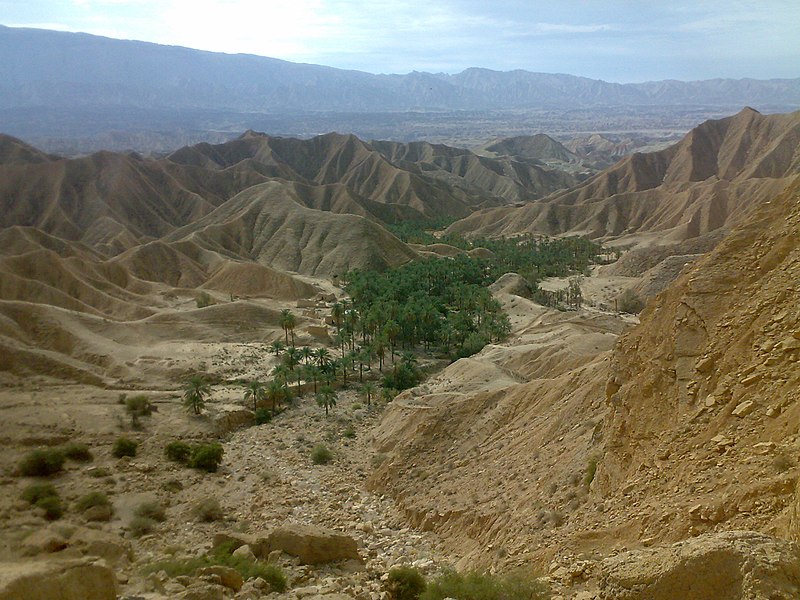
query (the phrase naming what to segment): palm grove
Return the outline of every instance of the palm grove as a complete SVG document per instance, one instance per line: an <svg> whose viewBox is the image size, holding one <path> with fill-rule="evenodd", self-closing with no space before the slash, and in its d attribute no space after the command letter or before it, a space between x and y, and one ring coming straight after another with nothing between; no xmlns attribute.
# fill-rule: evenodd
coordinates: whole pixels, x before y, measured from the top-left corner
<svg viewBox="0 0 800 600"><path fill-rule="evenodd" d="M502 341L510 332L509 319L487 286L505 273L513 271L524 273L535 296L538 282L544 276L583 273L602 251L597 244L576 238L557 240L538 240L523 238L515 240L481 240L479 245L490 250L488 258L477 258L465 253L452 258L436 258L414 262L386 271L351 271L341 278L349 298L332 304L331 317L335 330L332 348L295 347L296 316L288 309L282 311L280 321L284 335L270 343L270 349L280 361L270 372L271 380L266 386L255 380L246 385L245 398L261 416L257 420L268 420L294 393L300 395L304 383L327 413L336 403L335 387L357 381L362 387L362 394L369 405L377 390L372 380L379 379L385 397L417 384L422 376L416 358L422 351L453 360L476 353L487 344ZM196 413L202 405L202 398L210 391L195 377L186 388L185 403ZM462 241L467 250L477 244ZM265 402L270 408L257 408Z"/></svg>

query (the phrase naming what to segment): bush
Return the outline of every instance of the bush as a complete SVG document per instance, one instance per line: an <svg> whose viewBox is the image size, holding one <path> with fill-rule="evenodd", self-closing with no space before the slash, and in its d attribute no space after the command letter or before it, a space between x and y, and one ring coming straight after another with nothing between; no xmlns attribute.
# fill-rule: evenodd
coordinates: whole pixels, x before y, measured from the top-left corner
<svg viewBox="0 0 800 600"><path fill-rule="evenodd" d="M416 386L421 380L421 375L417 369L410 365L402 364L385 375L382 380L381 385L384 388L391 388L401 391Z"/></svg>
<svg viewBox="0 0 800 600"><path fill-rule="evenodd" d="M97 506L110 506L111 503L105 493L101 492L90 492L79 499L75 504L75 509L80 512L84 512L90 508Z"/></svg>
<svg viewBox="0 0 800 600"><path fill-rule="evenodd" d="M55 487L51 484L33 484L26 487L21 496L23 500L24 500L31 504L35 504L41 500L48 497L58 497L58 493Z"/></svg>
<svg viewBox="0 0 800 600"><path fill-rule="evenodd" d="M157 524L154 519L142 516L136 516L129 522L128 528L132 536L138 538L150 533L154 530Z"/></svg>
<svg viewBox="0 0 800 600"><path fill-rule="evenodd" d="M148 397L142 394L127 398L126 397L125 402L126 411L132 415L141 416L150 416L153 411L153 406Z"/></svg>
<svg viewBox="0 0 800 600"><path fill-rule="evenodd" d="M63 446L62 451L66 458L80 462L89 462L93 460L93 456L87 444L73 442Z"/></svg>
<svg viewBox="0 0 800 600"><path fill-rule="evenodd" d="M272 414L269 408L261 407L263 408L258 408L255 414L255 421L257 425L265 424L271 422L272 418Z"/></svg>
<svg viewBox="0 0 800 600"><path fill-rule="evenodd" d="M166 518L165 508L157 502L144 502L135 508L134 513L135 516L149 519L156 522L163 522Z"/></svg>
<svg viewBox="0 0 800 600"><path fill-rule="evenodd" d="M189 463L190 467L210 472L216 472L222 460L224 450L220 444L215 443L209 444L201 444L193 448Z"/></svg>
<svg viewBox="0 0 800 600"><path fill-rule="evenodd" d="M625 290L618 300L618 307L620 312L632 314L637 314L643 310L645 303L631 288Z"/></svg>
<svg viewBox="0 0 800 600"><path fill-rule="evenodd" d="M417 600L426 588L426 582L424 577L417 569L409 567L396 567L389 571L386 583L386 590L391 600Z"/></svg>
<svg viewBox="0 0 800 600"><path fill-rule="evenodd" d="M198 502L192 507L191 512L196 521L201 522L211 522L223 519L224 515L218 500L215 498L207 498Z"/></svg>
<svg viewBox="0 0 800 600"><path fill-rule="evenodd" d="M45 519L52 521L60 518L63 514L63 507L60 499L56 496L48 496L40 499L35 503L35 506L44 510Z"/></svg>
<svg viewBox="0 0 800 600"><path fill-rule="evenodd" d="M173 461L185 464L189 461L192 453L192 449L190 445L181 441L172 441L165 448L165 454L167 458Z"/></svg>
<svg viewBox="0 0 800 600"><path fill-rule="evenodd" d="M264 579L270 586L270 591L280 593L287 590L287 578L278 566L231 555L229 549L218 549L212 553L197 557L181 560L162 561L148 565L143 570L143 574L157 573L163 571L171 578L193 574L197 569L209 566L225 566L235 569L245 580L258 577Z"/></svg>
<svg viewBox="0 0 800 600"><path fill-rule="evenodd" d="M103 467L94 467L87 471L88 475L94 478L98 478L107 477L111 476L111 472L107 468Z"/></svg>
<svg viewBox="0 0 800 600"><path fill-rule="evenodd" d="M313 463L319 465L326 464L330 463L333 459L333 454L326 446L322 444L318 444L312 449L311 454L311 459Z"/></svg>
<svg viewBox="0 0 800 600"><path fill-rule="evenodd" d="M61 449L55 448L35 450L27 454L20 463L19 468L20 474L26 476L48 476L60 472L63 468L65 457Z"/></svg>
<svg viewBox="0 0 800 600"><path fill-rule="evenodd" d="M206 292L200 292L196 298L196 304L197 308L204 308L209 306L213 304L213 301L210 295Z"/></svg>
<svg viewBox="0 0 800 600"><path fill-rule="evenodd" d="M356 437L356 432L353 426L352 425L347 427L343 433L344 438L353 439Z"/></svg>
<svg viewBox="0 0 800 600"><path fill-rule="evenodd" d="M588 462L586 472L584 478L584 483L587 487L590 486L593 481L596 474L597 467L598 461L596 457L591 457Z"/></svg>
<svg viewBox="0 0 800 600"><path fill-rule="evenodd" d="M474 572L463 575L452 570L443 574L428 584L425 590L420 596L420 600L442 600L446 598L454 598L458 600L543 600L549 597L549 592L546 586L532 577L525 575L496 576Z"/></svg>
<svg viewBox="0 0 800 600"><path fill-rule="evenodd" d="M120 437L115 442L112 449L112 453L114 457L121 458L126 456L135 457L137 451L138 443L125 437Z"/></svg>

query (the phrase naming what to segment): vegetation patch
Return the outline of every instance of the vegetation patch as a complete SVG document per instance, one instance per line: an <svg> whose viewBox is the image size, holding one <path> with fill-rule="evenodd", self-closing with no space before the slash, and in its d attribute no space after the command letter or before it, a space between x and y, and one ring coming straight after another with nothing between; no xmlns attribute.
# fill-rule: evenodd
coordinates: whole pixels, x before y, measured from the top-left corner
<svg viewBox="0 0 800 600"><path fill-rule="evenodd" d="M137 452L138 444L137 442L125 437L119 437L114 443L112 449L112 455L117 458L128 457L135 457Z"/></svg>
<svg viewBox="0 0 800 600"><path fill-rule="evenodd" d="M25 455L19 465L19 473L24 476L33 476L46 477L60 472L63 468L65 460L65 456L62 450L58 448L49 448L45 449L37 449Z"/></svg>
<svg viewBox="0 0 800 600"><path fill-rule="evenodd" d="M83 512L93 507L100 506L111 506L111 503L106 494L102 492L95 491L87 494L78 499L75 504L75 509L80 512Z"/></svg>
<svg viewBox="0 0 800 600"><path fill-rule="evenodd" d="M284 593L287 588L287 578L283 572L278 566L248 559L244 557L234 556L230 553L230 548L224 546L202 556L183 560L160 561L146 566L141 572L146 575L163 571L170 577L175 577L185 575L192 575L198 569L211 566L226 566L234 569L246 580L259 577L265 580L270 586L271 592Z"/></svg>
<svg viewBox="0 0 800 600"><path fill-rule="evenodd" d="M168 459L183 464L187 464L192 453L192 447L187 443L180 441L174 441L167 444L165 448L165 454Z"/></svg>
<svg viewBox="0 0 800 600"><path fill-rule="evenodd" d="M523 574L515 574L504 576L495 576L474 571L463 574L452 571L448 571L430 582L420 596L420 600L442 600L449 598L461 600L544 600L551 597L547 586L531 576Z"/></svg>
<svg viewBox="0 0 800 600"><path fill-rule="evenodd" d="M216 472L222 460L224 451L222 446L216 442L209 444L201 444L194 447L188 462L190 467L209 472Z"/></svg>
<svg viewBox="0 0 800 600"><path fill-rule="evenodd" d="M221 520L225 517L219 502L216 498L205 498L194 504L190 512L197 522L212 522Z"/></svg>
<svg viewBox="0 0 800 600"><path fill-rule="evenodd" d="M426 588L426 581L424 577L417 569L410 567L397 567L392 569L388 572L385 589L391 600L417 600Z"/></svg>
<svg viewBox="0 0 800 600"><path fill-rule="evenodd" d="M315 445L311 452L311 459L314 464L318 465L322 465L330 463L333 459L333 453L324 444Z"/></svg>
<svg viewBox="0 0 800 600"><path fill-rule="evenodd" d="M63 446L62 449L64 456L69 459L78 462L89 462L93 460L93 456L87 444L73 442Z"/></svg>
<svg viewBox="0 0 800 600"><path fill-rule="evenodd" d="M151 519L156 522L163 522L166 518L166 512L164 507L158 502L150 501L152 502L145 502L136 507L134 511L134 516Z"/></svg>

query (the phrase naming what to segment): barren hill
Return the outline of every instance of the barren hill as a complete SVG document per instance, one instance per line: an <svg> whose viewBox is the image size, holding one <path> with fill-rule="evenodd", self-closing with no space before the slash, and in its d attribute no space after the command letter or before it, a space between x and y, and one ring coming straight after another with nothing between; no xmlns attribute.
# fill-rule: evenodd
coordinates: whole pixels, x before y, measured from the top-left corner
<svg viewBox="0 0 800 600"><path fill-rule="evenodd" d="M529 136L517 136L496 141L484 146L485 150L499 156L509 156L545 162L576 162L579 158L559 142L545 134L541 133Z"/></svg>
<svg viewBox="0 0 800 600"><path fill-rule="evenodd" d="M800 171L800 113L765 116L751 109L745 109L733 117L704 123L693 130L680 142L662 151L645 154L635 153L576 187L522 207L480 211L453 225L449 231L469 234L508 235L530 232L551 234L578 234L604 240L614 239L622 243L674 243L700 237L721 228L725 229L741 221L756 205L784 189L790 177Z"/></svg>
<svg viewBox="0 0 800 600"><path fill-rule="evenodd" d="M568 317L545 308L534 322L513 317L526 299L503 296L515 326L511 342L450 366L435 379L398 397L376 432L375 445L385 458L370 483L377 489L391 494L416 526L443 534L464 565L524 566L561 554L565 566L554 575L573 585L598 576L593 558L620 550L685 539L706 532L751 529L787 538L796 501L800 356L800 179L787 190L759 206L712 252L696 263L646 309L640 324L614 341L620 329L590 310Z"/></svg>

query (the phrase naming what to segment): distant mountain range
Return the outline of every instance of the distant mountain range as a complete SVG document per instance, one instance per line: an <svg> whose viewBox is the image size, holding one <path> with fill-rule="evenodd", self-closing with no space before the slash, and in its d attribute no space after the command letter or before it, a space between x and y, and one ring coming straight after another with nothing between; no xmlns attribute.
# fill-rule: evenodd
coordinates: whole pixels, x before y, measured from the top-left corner
<svg viewBox="0 0 800 600"><path fill-rule="evenodd" d="M744 79L740 80L720 79L693 82L667 81L631 84L620 84L561 74L534 73L522 70L499 72L473 67L455 75L414 72L403 75L379 75L249 55L230 55L134 41L126 41L83 34L31 29L0 27L0 109L39 106L130 106L150 108L219 109L242 111L346 111L375 112L421 110L477 110L545 107L668 104L721 105L800 105L800 79L766 80Z"/></svg>
<svg viewBox="0 0 800 600"><path fill-rule="evenodd" d="M104 148L169 149L206 139L221 142L248 127L285 135L310 136L333 130L376 139L413 140L432 128L425 115L436 115L437 132L449 118L451 132L474 128L471 138L533 132L529 123L520 130L487 125L497 120L496 112L509 112L500 120L525 123L518 111L612 110L616 107L628 107L615 121L625 123L635 112L667 107L674 115L681 112L682 120L651 116L646 124L683 132L703 119L719 115L707 111L686 117L687 107L726 108L725 115L747 105L771 112L800 108L800 79L676 81L620 84L561 74L534 73L521 70L502 72L472 68L457 74L414 72L407 74L373 74L249 55L233 55L74 33L0 26L0 130L33 142L48 151L70 150L57 140L93 137L97 139L79 152ZM573 130L586 131L585 115L570 117L579 120ZM439 135L436 139L450 143L459 136Z"/></svg>

